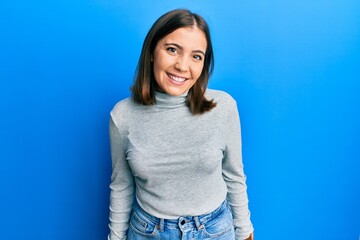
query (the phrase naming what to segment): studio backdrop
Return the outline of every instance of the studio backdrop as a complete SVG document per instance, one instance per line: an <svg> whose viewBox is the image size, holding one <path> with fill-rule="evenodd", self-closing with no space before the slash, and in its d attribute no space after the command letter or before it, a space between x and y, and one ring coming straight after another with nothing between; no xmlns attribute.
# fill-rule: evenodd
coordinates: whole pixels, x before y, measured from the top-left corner
<svg viewBox="0 0 360 240"><path fill-rule="evenodd" d="M172 1L60 0L48 1L43 0L25 1L16 0L0 2L0 240L34 239L75 240L105 240L108 233L109 191L111 164L108 134L109 113L116 102L128 97L143 40L152 23L162 14L174 8L187 8L202 15L210 24L215 54L215 70L208 87L226 91L236 99L241 119L244 164L247 177L250 210L257 240L344 239L359 239L360 229L360 2L356 0L282 1L238 1L196 0Z"/></svg>

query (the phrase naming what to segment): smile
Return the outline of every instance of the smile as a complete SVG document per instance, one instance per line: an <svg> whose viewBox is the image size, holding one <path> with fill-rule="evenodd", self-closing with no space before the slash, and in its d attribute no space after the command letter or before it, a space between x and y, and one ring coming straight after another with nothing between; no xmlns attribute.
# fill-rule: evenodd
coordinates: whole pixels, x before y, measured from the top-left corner
<svg viewBox="0 0 360 240"><path fill-rule="evenodd" d="M173 75L169 73L167 73L168 77L172 79L172 80L176 82L181 83L187 80L187 78L185 78Z"/></svg>

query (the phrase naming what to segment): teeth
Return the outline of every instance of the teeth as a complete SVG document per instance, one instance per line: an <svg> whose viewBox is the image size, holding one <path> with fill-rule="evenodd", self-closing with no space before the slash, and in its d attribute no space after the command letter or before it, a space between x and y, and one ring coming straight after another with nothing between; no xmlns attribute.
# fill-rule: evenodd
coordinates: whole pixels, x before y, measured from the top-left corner
<svg viewBox="0 0 360 240"><path fill-rule="evenodd" d="M177 77L169 74L169 77L175 81L179 82L183 82L187 79L185 78Z"/></svg>

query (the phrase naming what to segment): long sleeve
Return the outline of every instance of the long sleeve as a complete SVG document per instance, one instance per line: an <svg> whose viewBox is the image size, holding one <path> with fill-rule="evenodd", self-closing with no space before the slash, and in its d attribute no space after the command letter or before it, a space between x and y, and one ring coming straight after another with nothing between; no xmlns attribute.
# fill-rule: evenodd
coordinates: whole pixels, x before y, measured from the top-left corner
<svg viewBox="0 0 360 240"><path fill-rule="evenodd" d="M186 103L186 96L173 96L163 93L156 93L156 104L152 106L139 105L133 102L131 98L125 99L116 104L111 112L110 127L110 137L112 161L112 168L110 206L110 229L109 240L125 240L135 193L137 202L148 213L159 218L170 219L175 219L181 216L198 216L216 209L227 197L233 212L236 235L236 240L246 239L252 231L241 154L240 123L236 103L230 95L221 91L207 90L207 98L215 101L218 105L209 112L195 116L190 113Z"/></svg>
<svg viewBox="0 0 360 240"><path fill-rule="evenodd" d="M110 198L110 225L109 223L110 233L108 236L108 240L126 240L126 234L129 224L130 215L133 203L134 185L134 180L126 159L126 138L127 130L123 123L115 122L112 115L110 119L109 129L112 164L112 172L110 188L111 189ZM116 118L118 121L119 117Z"/></svg>
<svg viewBox="0 0 360 240"><path fill-rule="evenodd" d="M229 110L225 130L225 138L226 143L223 161L223 177L227 185L228 191L227 197L231 207L232 212L233 212L236 240L242 240L247 238L253 231L253 227L250 218L250 212L248 208L248 201L246 181L246 177L243 170L241 143L241 133L239 116L235 100L231 98L228 104Z"/></svg>

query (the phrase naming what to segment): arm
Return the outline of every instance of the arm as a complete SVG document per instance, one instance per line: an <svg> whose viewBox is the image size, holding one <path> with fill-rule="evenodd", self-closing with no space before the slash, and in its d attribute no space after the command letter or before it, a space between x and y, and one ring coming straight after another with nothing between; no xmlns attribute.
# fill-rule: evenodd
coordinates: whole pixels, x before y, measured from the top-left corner
<svg viewBox="0 0 360 240"><path fill-rule="evenodd" d="M234 219L233 221L235 229L236 240L252 239L253 226L250 220L250 212L248 208L248 198L246 190L247 189L246 182L246 177L243 170L241 147L241 133L239 116L235 100L231 98L226 107L228 110L225 126L225 132L226 146L223 161L223 177L227 185L228 191L227 198L231 207Z"/></svg>
<svg viewBox="0 0 360 240"><path fill-rule="evenodd" d="M110 233L108 236L108 240L126 240L126 233L128 228L130 215L133 203L134 185L133 176L126 160L126 151L125 147L126 141L126 131L117 126L112 116L110 120L109 128L111 152L112 164L112 172L110 188L111 189L110 198L110 225L109 223Z"/></svg>

